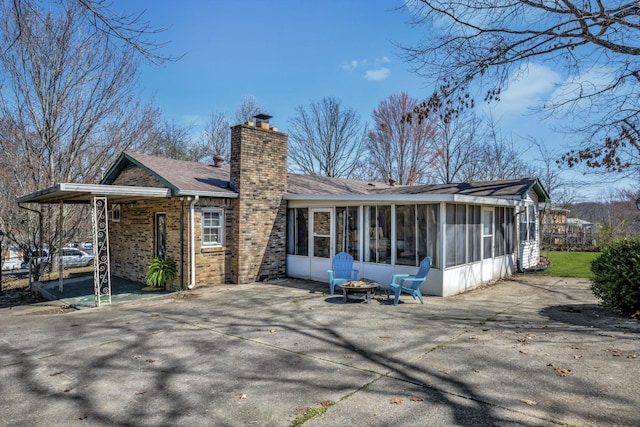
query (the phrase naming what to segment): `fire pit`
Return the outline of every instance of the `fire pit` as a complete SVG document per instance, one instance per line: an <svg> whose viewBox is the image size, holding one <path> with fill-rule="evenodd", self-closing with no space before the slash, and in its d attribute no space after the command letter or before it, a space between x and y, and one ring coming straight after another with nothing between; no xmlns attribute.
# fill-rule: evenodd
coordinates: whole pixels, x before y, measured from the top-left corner
<svg viewBox="0 0 640 427"><path fill-rule="evenodd" d="M371 281L351 281L337 286L341 287L343 291L343 296L345 303L349 300L356 300L365 301L369 304L374 293L376 289L380 287L378 283Z"/></svg>

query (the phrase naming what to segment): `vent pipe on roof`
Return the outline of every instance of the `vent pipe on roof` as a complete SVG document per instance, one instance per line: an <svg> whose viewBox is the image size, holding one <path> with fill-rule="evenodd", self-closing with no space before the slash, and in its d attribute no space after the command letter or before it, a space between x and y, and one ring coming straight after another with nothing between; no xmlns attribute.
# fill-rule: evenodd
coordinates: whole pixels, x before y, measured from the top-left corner
<svg viewBox="0 0 640 427"><path fill-rule="evenodd" d="M396 182L396 180L394 179L389 179L389 186L395 186Z"/></svg>
<svg viewBox="0 0 640 427"><path fill-rule="evenodd" d="M225 158L220 154L215 154L213 158L214 164L213 166L218 168L223 166Z"/></svg>

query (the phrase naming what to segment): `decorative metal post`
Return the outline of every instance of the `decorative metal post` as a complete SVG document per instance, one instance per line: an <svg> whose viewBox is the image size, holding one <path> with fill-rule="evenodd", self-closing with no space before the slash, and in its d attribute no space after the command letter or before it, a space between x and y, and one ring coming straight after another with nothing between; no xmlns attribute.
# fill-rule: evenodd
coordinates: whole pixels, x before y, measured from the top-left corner
<svg viewBox="0 0 640 427"><path fill-rule="evenodd" d="M95 305L99 308L101 301L101 297L107 296L111 305L111 284L108 229L107 197L103 197L93 196L92 211L93 237L93 244L95 257L94 260L94 281Z"/></svg>
<svg viewBox="0 0 640 427"><path fill-rule="evenodd" d="M4 237L4 233L1 229L0 232L0 293L2 290L2 263L4 259L4 254L2 249L2 245Z"/></svg>
<svg viewBox="0 0 640 427"><path fill-rule="evenodd" d="M64 277L63 258L64 248L63 250L64 242L63 234L64 226L63 227L64 219L64 202L60 200L59 205L58 230L58 249L56 252L56 257L58 273L58 285L59 291L62 295L64 288ZM49 262L53 262L52 257ZM50 257L53 256L49 252Z"/></svg>

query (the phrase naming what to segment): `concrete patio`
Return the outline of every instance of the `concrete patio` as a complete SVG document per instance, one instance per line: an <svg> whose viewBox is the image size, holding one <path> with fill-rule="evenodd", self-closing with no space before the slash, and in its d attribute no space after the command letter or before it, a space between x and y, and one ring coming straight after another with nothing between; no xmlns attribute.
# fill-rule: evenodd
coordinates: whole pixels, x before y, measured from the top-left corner
<svg viewBox="0 0 640 427"><path fill-rule="evenodd" d="M272 426L300 425L305 414L321 413L305 422L304 426L387 425L419 426L637 426L640 391L635 382L640 375L640 325L638 320L618 317L599 309L586 281L521 275L486 288L447 298L428 297L422 305L404 294L398 307L377 296L371 304L344 302L342 295L328 295L326 284L293 280L207 287L160 297L56 315L39 314L32 308L0 309L0 425L25 426L77 425L94 426L157 426L161 425Z"/></svg>
<svg viewBox="0 0 640 427"><path fill-rule="evenodd" d="M32 287L41 295L46 299L51 301L55 301L66 306L78 309L86 309L95 307L94 279L92 274L63 280L63 293L59 289L59 282L56 280L45 282L34 282ZM112 276L111 281L111 304L134 301L168 294L174 292L164 290L144 291L145 284L121 278L116 276ZM101 298L101 304L109 304L109 298L105 296Z"/></svg>

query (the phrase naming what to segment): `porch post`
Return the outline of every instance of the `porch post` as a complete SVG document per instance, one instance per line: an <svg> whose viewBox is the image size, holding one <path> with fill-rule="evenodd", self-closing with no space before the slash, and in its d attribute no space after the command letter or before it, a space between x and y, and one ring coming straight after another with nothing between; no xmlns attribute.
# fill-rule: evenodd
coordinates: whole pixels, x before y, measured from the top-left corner
<svg viewBox="0 0 640 427"><path fill-rule="evenodd" d="M110 267L108 221L107 208L107 198L103 196L92 196L92 215L94 259L94 282L95 304L99 308L102 296L107 296L111 305L111 284Z"/></svg>
<svg viewBox="0 0 640 427"><path fill-rule="evenodd" d="M63 226L64 210L63 208L64 204L62 200L59 203L58 233L58 249L56 259L57 261L59 281L59 292L63 293L63 236L64 227Z"/></svg>

